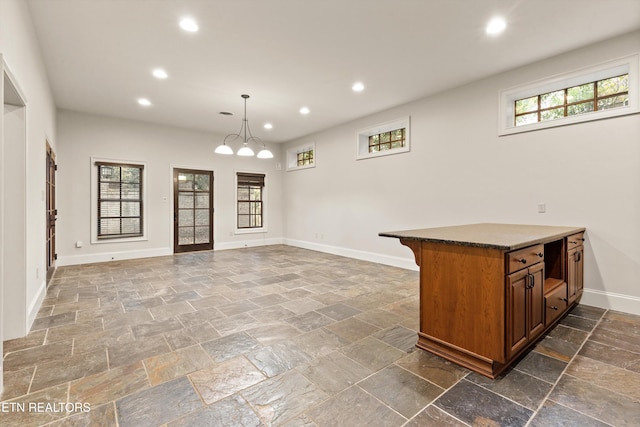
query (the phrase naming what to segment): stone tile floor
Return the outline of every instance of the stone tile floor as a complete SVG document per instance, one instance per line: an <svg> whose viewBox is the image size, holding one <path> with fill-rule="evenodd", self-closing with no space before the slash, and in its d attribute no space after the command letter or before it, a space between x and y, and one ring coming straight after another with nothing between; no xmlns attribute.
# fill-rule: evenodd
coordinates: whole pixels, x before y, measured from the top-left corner
<svg viewBox="0 0 640 427"><path fill-rule="evenodd" d="M248 426L271 425L300 426L605 426L640 426L640 317L579 305L504 376L492 381L414 347L418 325L418 273L406 270L285 246L271 246L59 268L29 336L4 343L5 388L0 405L1 426Z"/></svg>

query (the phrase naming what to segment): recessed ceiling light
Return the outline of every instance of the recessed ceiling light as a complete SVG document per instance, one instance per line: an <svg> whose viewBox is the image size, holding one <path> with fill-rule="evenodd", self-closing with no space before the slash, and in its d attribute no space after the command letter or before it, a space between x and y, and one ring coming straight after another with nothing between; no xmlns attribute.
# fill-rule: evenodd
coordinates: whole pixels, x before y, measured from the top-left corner
<svg viewBox="0 0 640 427"><path fill-rule="evenodd" d="M183 18L180 22L179 24L182 29L188 32L196 32L200 29L199 28L197 24L193 19L189 18Z"/></svg>
<svg viewBox="0 0 640 427"><path fill-rule="evenodd" d="M264 126L265 129L272 129L273 127L274 126L270 123L265 123Z"/></svg>
<svg viewBox="0 0 640 427"><path fill-rule="evenodd" d="M151 103L148 99L144 98L139 98L137 101L139 105L144 106L150 106L151 104Z"/></svg>
<svg viewBox="0 0 640 427"><path fill-rule="evenodd" d="M154 69L152 73L154 77L158 78L159 79L164 79L168 78L168 75L165 70L158 68L156 69Z"/></svg>
<svg viewBox="0 0 640 427"><path fill-rule="evenodd" d="M506 22L503 18L499 17L495 17L490 20L485 29L486 33L490 35L496 35L501 33L505 30L506 26Z"/></svg>
<svg viewBox="0 0 640 427"><path fill-rule="evenodd" d="M310 111L308 107L302 107L299 111L301 114L305 115L310 113Z"/></svg>
<svg viewBox="0 0 640 427"><path fill-rule="evenodd" d="M364 84L360 82L353 83L352 90L356 92L360 92L364 90Z"/></svg>

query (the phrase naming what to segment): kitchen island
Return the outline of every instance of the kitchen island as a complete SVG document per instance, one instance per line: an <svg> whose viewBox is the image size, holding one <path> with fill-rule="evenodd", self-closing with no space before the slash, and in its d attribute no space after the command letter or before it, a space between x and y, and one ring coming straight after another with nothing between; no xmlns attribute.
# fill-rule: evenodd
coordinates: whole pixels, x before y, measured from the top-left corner
<svg viewBox="0 0 640 427"><path fill-rule="evenodd" d="M584 227L572 227L506 224L471 224L467 225L378 233L380 236L397 238L412 250L420 270L420 327L417 346L488 377L495 378L560 320L579 301L583 287L583 269Z"/></svg>

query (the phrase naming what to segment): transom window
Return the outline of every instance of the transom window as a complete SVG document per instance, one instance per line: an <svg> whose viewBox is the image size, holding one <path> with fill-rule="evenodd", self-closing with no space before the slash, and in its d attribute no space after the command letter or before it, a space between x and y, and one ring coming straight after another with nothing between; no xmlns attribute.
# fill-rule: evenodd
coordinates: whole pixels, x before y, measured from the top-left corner
<svg viewBox="0 0 640 427"><path fill-rule="evenodd" d="M629 101L629 74L622 75L596 81L521 99L515 101L515 126L519 126L597 111L627 106Z"/></svg>
<svg viewBox="0 0 640 427"><path fill-rule="evenodd" d="M100 162L95 162L98 169L97 229L97 235L98 239L143 236L143 166Z"/></svg>
<svg viewBox="0 0 640 427"><path fill-rule="evenodd" d="M263 228L263 189L265 185L265 174L244 173L238 172L237 175L237 229Z"/></svg>
<svg viewBox="0 0 640 427"><path fill-rule="evenodd" d="M314 162L314 152L313 148L308 150L297 153L297 166L301 166L312 165Z"/></svg>
<svg viewBox="0 0 640 427"><path fill-rule="evenodd" d="M406 116L387 122L377 124L361 130L357 131L356 148L356 159L358 160L374 158L403 153L410 152L410 117Z"/></svg>
<svg viewBox="0 0 640 427"><path fill-rule="evenodd" d="M287 171L291 171L304 169L315 168L316 166L316 161L315 142L307 142L305 144L289 148L286 153L286 167Z"/></svg>
<svg viewBox="0 0 640 427"><path fill-rule="evenodd" d="M499 118L498 135L507 135L624 116L640 113L640 54L635 54L563 73L499 91Z"/></svg>
<svg viewBox="0 0 640 427"><path fill-rule="evenodd" d="M405 128L401 128L369 136L369 153L400 148L404 147L405 143Z"/></svg>

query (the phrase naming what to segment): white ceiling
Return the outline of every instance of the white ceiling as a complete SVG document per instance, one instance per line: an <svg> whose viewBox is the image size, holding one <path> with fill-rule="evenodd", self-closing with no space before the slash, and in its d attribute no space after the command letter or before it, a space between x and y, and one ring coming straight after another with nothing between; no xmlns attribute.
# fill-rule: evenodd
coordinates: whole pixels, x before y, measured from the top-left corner
<svg viewBox="0 0 640 427"><path fill-rule="evenodd" d="M270 142L283 142L478 79L640 28L640 0L28 0L57 107L170 125L223 134L235 132L240 128L243 104L242 93L251 95L246 109L253 134ZM484 33L485 24L496 14L507 19L507 29L500 37L490 37ZM177 22L184 16L191 16L199 23L200 31L192 34L181 31ZM165 68L170 78L160 81L150 75L155 67ZM350 86L360 80L367 86L362 93L353 93ZM154 105L144 108L136 103L137 97L149 98ZM304 117L298 112L301 106L308 106L312 112ZM266 121L274 124L272 131L261 128ZM234 112L234 116L219 115L221 111Z"/></svg>

